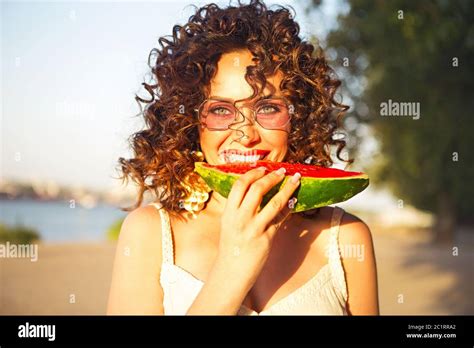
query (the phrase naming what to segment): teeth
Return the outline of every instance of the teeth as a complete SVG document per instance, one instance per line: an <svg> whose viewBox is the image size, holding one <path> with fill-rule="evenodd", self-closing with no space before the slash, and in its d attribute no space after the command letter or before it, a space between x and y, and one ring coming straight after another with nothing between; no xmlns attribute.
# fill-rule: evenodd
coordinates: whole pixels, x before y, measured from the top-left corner
<svg viewBox="0 0 474 348"><path fill-rule="evenodd" d="M265 156L261 155L244 155L232 154L228 154L226 155L221 155L220 157L221 161L225 162L226 163L236 163L241 162L248 163L255 162L263 158Z"/></svg>
<svg viewBox="0 0 474 348"><path fill-rule="evenodd" d="M226 163L226 158L224 154L222 152L219 156L219 158L221 162L222 163Z"/></svg>

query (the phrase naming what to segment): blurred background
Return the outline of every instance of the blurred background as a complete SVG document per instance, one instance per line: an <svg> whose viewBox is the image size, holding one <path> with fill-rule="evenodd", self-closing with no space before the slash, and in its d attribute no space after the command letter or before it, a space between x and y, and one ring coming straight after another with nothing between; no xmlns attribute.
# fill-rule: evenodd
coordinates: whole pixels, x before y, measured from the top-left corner
<svg viewBox="0 0 474 348"><path fill-rule="evenodd" d="M126 213L118 208L133 204L137 189L131 184L126 187L117 178L116 166L118 157L131 158L128 136L145 126L137 115L140 110L134 99L135 94L147 96L140 83L152 81L146 59L160 36L169 35L174 24L184 24L194 12L191 3L201 7L208 1L108 2L1 2L1 54L0 251L0 314L105 314L117 236ZM345 155L356 159L349 169L364 171L372 178L369 188L349 201L337 205L363 219L372 230L377 260L381 314L474 314L474 280L472 268L474 257L474 161L470 135L474 113L474 3L470 1L341 1L300 0L280 2L266 1L267 7L276 4L292 6L301 29L301 37L323 47L327 58L342 82L338 99L351 107L344 122L349 148ZM29 245L33 257L18 257L11 245ZM229 1L214 1L225 7ZM335 167L344 168L344 164L336 162Z"/></svg>

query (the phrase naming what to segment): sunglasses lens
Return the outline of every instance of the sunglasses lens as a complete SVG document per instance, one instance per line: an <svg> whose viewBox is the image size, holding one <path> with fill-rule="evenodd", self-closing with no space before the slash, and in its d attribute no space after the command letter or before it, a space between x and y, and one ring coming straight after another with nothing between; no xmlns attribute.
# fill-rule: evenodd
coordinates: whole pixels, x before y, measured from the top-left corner
<svg viewBox="0 0 474 348"><path fill-rule="evenodd" d="M289 119L289 111L287 105L281 100L276 99L274 100L266 100L260 103L257 107L257 112L256 116L257 118L257 122L263 127L269 129L280 129L288 123Z"/></svg>
<svg viewBox="0 0 474 348"><path fill-rule="evenodd" d="M234 106L232 104L225 102L208 100L210 101L205 102L201 108L200 113L201 117L205 123L207 127L215 129L227 129L234 121L236 117L235 112Z"/></svg>

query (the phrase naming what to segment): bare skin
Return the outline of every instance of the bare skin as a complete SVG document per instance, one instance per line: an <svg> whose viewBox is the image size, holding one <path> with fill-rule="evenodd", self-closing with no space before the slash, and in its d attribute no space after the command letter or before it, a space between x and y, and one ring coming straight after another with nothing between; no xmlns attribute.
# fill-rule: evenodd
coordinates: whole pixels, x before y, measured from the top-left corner
<svg viewBox="0 0 474 348"><path fill-rule="evenodd" d="M227 199L214 192L205 208L195 220L183 221L172 219L171 223L173 232L176 264L204 282L202 289L186 314L222 314L235 315L242 304L258 312L269 308L296 290L317 274L327 262L326 251L332 208L326 207L313 219L306 219L296 214L290 214L286 203L300 183L288 183L261 212L257 209L262 196L283 178L273 173L267 173L255 169L246 173L233 188ZM122 228L118 245L107 313L112 314L163 314L162 299L163 293L158 281L161 261L161 222L156 208L148 206L140 208L129 214ZM377 281L375 259L370 231L364 223L350 214L344 214L339 233L339 244L364 245L363 261L353 257L342 257L348 290L347 308L350 314L378 314ZM241 129L247 136L235 130L212 131L200 128L200 143L207 162L213 164L221 163L217 152L224 149L237 149L241 150L262 149L271 150L268 160L283 161L287 151L287 133L279 130L268 130L251 121L251 116L247 109L243 109L247 118ZM219 62L217 74L211 83L211 95L223 96L236 100L248 97L252 92L244 77L246 65L252 65L251 54L247 50L224 54ZM280 72L269 80L279 94L279 83L282 77ZM240 255L235 256L236 246Z"/></svg>
<svg viewBox="0 0 474 348"><path fill-rule="evenodd" d="M251 289L242 303L248 308L251 308L258 312L269 308L308 281L328 262L325 252L325 248L328 242L329 223L332 212L332 208L324 208L318 220L305 219L296 214L291 216L281 227L275 235L267 260ZM203 280L207 279L218 256L220 228L209 229L209 226L219 226L219 217L203 214L200 219L189 220L185 223L174 218L171 222L176 245L181 245L181 249L176 253L175 258L176 263L199 279ZM199 231L191 237L189 231ZM287 249L291 245L291 252Z"/></svg>

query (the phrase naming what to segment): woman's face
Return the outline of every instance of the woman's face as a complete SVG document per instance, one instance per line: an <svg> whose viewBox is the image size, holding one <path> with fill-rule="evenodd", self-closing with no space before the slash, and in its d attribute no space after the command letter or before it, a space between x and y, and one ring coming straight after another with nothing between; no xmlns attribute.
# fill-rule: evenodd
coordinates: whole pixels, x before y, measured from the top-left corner
<svg viewBox="0 0 474 348"><path fill-rule="evenodd" d="M222 153L225 149L229 153L249 153L255 155L257 150L264 150L265 159L272 161L283 161L287 152L287 141L291 126L290 122L281 130L270 130L262 127L252 119L252 112L249 108L245 107L240 109L245 116L245 120L239 115L240 122L232 125L231 129L214 131L204 127L200 127L199 131L201 148L207 162L214 165L239 160L240 156L226 156ZM250 97L253 91L251 87L245 80L246 66L255 64L252 60L252 54L247 50L242 50L221 55L217 68L217 72L210 86L210 96L217 96L230 99L234 101ZM268 84L272 85L275 89L273 93L276 96L282 96L279 86L283 76L279 70L275 75L267 77ZM236 106L241 106L245 103L253 104L259 98L238 102ZM264 91L265 96L272 94L267 85Z"/></svg>

